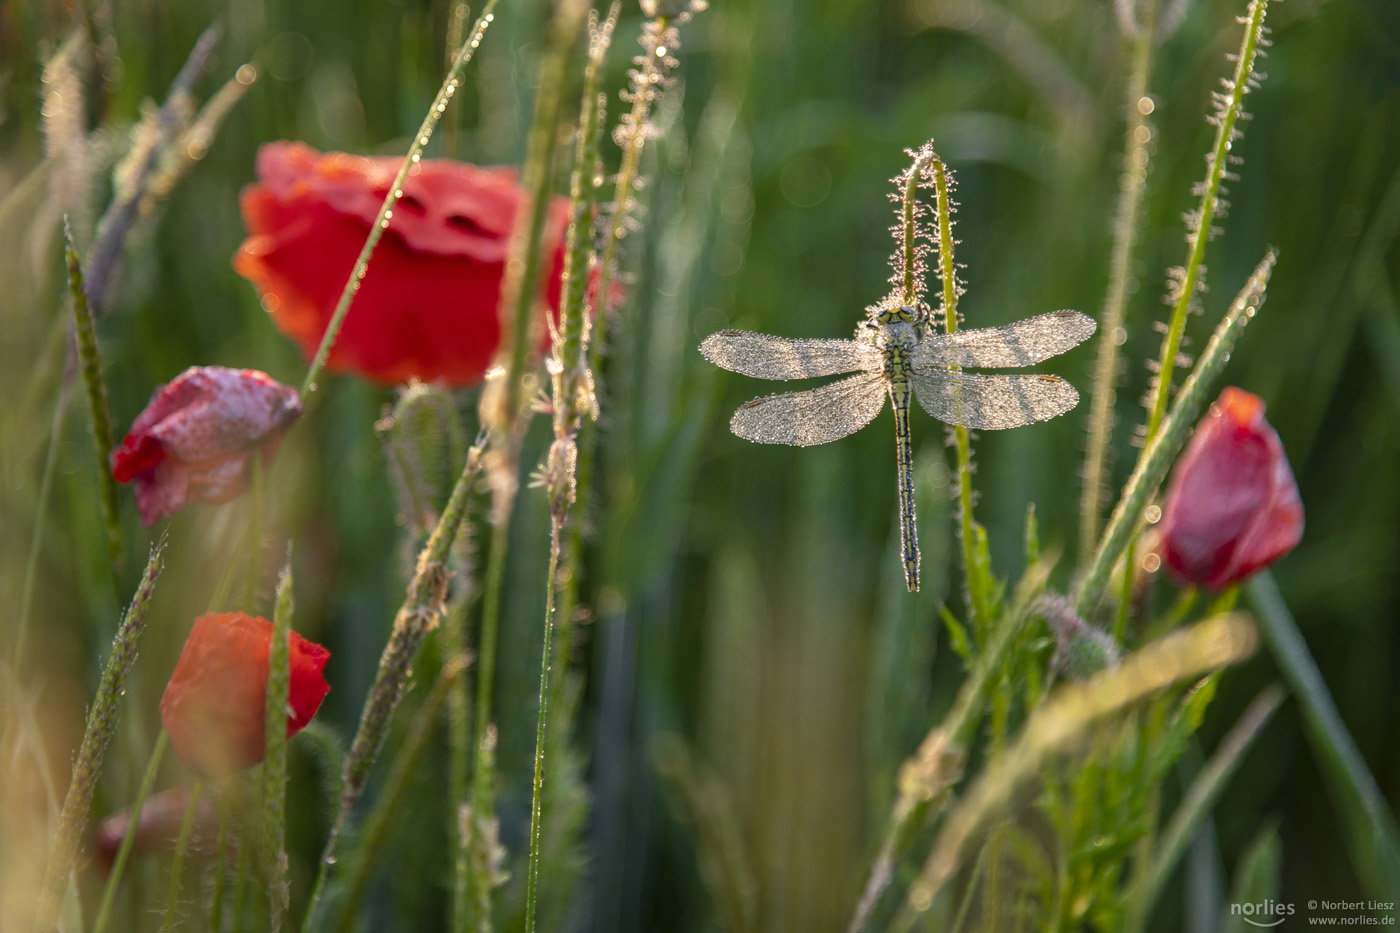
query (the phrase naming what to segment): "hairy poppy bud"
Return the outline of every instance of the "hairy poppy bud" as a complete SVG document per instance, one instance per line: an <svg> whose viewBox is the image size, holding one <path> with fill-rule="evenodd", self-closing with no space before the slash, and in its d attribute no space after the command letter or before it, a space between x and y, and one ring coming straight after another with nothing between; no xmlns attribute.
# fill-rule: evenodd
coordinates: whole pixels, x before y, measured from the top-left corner
<svg viewBox="0 0 1400 933"><path fill-rule="evenodd" d="M1197 427L1188 447L1176 465L1166 494L1159 531L1164 562L1183 580L1217 590L1237 582L1277 560L1299 543L1305 522L1297 485L1278 435L1264 418L1264 405L1259 396L1228 386Z"/></svg>
<svg viewBox="0 0 1400 933"><path fill-rule="evenodd" d="M262 372L210 366L190 368L155 393L145 410L137 417L123 443L110 452L112 475L120 482L135 482L137 505L144 523L148 526L193 502L228 502L241 491L247 460L254 451L265 447L269 456L277 440L302 410L297 390L278 383Z"/></svg>
<svg viewBox="0 0 1400 933"><path fill-rule="evenodd" d="M162 722L181 761L194 773L211 778L223 777L261 762L264 755L264 714L273 626L270 621L239 612L204 615L196 620L160 704ZM287 735L292 736L310 722L330 688L322 674L329 657L328 650L291 632L289 662L290 678Z"/></svg>

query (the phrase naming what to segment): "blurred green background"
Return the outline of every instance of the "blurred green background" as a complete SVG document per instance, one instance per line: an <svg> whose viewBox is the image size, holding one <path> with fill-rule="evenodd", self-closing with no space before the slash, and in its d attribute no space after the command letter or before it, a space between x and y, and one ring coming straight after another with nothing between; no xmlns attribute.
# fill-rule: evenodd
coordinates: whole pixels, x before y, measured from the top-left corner
<svg viewBox="0 0 1400 933"><path fill-rule="evenodd" d="M751 446L726 430L732 408L771 387L712 368L694 349L702 337L726 325L791 336L844 336L888 287L892 178L929 137L955 173L966 326L996 325L1062 307L1097 313L1104 299L1113 213L1120 174L1127 49L1110 4L1062 1L718 2L684 29L678 80L655 114L662 137L647 150L642 231L627 242L631 282L604 373L601 472L591 500L583 593L590 612L574 661L585 677L577 733L591 796L584 877L565 911L571 930L714 930L695 837L653 765L681 765L736 822L767 930L843 929L890 799L894 769L945 706L961 675L936 616L942 602L962 613L943 426L916 412L924 591L907 597L899 574L891 415L841 443L805 450ZM1263 396L1293 464L1307 510L1307 535L1275 572L1351 730L1389 800L1400 800L1400 679L1396 679L1400 515L1400 5L1390 0L1290 0L1269 9L1273 42L1245 132L1223 233L1209 249L1205 316L1187 327L1198 347L1269 244L1281 253L1266 305L1236 349L1226 380ZM262 142L291 137L328 151L402 153L445 71L446 2L132 2L115 5L118 71L86 117L122 126L163 93L200 31L217 19L226 29L204 97L250 60L261 74L198 166L129 248L116 299L99 328L119 431L155 388L191 364L249 365L296 385L304 365L228 262L244 235L237 200ZM274 539L294 541L299 630L332 648L325 721L350 734L405 581L405 553L382 448L372 428L392 394L336 376L282 448L270 495ZM0 17L0 371L0 583L7 606L18 604L58 372L43 362L63 306L56 200L34 170L46 151L40 116L42 66L73 25L70 4L7 0ZM1213 131L1202 116L1239 40L1243 2L1186 2L1151 74L1156 139L1130 301L1114 445L1114 490L1130 470L1168 267L1184 262L1183 224ZM57 482L40 558L32 665L48 686L53 761L64 765L119 608L106 574L85 412L75 403L62 436ZM1227 882L1242 850L1263 826L1280 826L1286 900L1360 897L1329 799L1290 703L1269 727L1215 811L1219 878ZM1025 510L1034 502L1045 548L1063 552L1052 586L1071 586L1087 409L1054 422L976 440L978 519L988 527L997 573L1019 575ZM155 705L182 642L246 521L246 503L180 513L100 806L113 810L131 795L159 720ZM541 496L524 491L516 520L498 684L503 841L516 854L526 841L546 523ZM519 163L548 4L505 0L456 101L457 123L431 147L479 163ZM372 929L432 929L446 896L445 812L419 808L406 821L369 913ZM1203 735L1208 748L1277 670L1266 653L1226 676ZM297 884L305 885L321 817L312 780L299 792ZM629 3L609 62L608 88L620 88L640 19ZM1093 351L1088 344L1044 366L1087 391ZM1174 888L1162 902L1157 928L1181 929L1191 895ZM125 501L127 554L143 554L148 537ZM111 185L98 165L86 203L102 205ZM537 423L525 459L538 458L546 425ZM140 570L129 557L122 602Z"/></svg>

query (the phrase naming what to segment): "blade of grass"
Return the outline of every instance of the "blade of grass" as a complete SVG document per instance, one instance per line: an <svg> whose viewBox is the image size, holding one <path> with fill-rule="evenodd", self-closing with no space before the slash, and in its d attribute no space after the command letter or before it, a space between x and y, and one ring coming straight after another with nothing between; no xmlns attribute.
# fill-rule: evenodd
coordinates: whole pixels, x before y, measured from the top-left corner
<svg viewBox="0 0 1400 933"><path fill-rule="evenodd" d="M1233 302L1179 393L1160 429L1145 446L1116 506L1080 586L1074 605L1079 616L1090 617L1099 602L1114 566L1134 538L1146 509L1177 453L1185 442L1204 404L1206 393L1223 368L1240 333L1262 304L1277 255L1271 248Z"/></svg>
<svg viewBox="0 0 1400 933"><path fill-rule="evenodd" d="M46 933L55 927L62 897L74 865L108 742L115 731L127 674L135 660L157 578L162 568L162 557L165 545L163 539L153 546L142 578L119 626L88 716L82 742L73 766L72 777L53 838L35 916L34 929Z"/></svg>
<svg viewBox="0 0 1400 933"><path fill-rule="evenodd" d="M1269 572L1258 573L1245 585L1251 607L1256 611L1262 636L1299 702L1310 744L1317 756L1350 841L1349 852L1363 887L1374 898L1393 904L1400 904L1400 833L1388 804L1345 725L1300 631Z"/></svg>

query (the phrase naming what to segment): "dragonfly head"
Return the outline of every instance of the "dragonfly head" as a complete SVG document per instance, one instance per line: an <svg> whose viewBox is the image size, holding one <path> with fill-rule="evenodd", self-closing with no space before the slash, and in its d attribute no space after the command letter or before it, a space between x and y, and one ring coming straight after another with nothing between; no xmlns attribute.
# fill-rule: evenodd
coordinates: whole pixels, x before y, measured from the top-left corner
<svg viewBox="0 0 1400 933"><path fill-rule="evenodd" d="M926 316L920 308L905 305L897 307L882 309L876 315L874 323L878 325L901 324L919 324L925 320Z"/></svg>

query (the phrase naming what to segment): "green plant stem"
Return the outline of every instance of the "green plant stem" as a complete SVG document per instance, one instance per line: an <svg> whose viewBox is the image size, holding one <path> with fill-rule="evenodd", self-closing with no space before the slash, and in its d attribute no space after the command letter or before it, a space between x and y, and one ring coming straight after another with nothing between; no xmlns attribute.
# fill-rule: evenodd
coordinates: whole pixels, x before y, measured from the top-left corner
<svg viewBox="0 0 1400 933"><path fill-rule="evenodd" d="M173 933L179 912L179 903L181 880L185 860L192 835L197 806L204 787L204 780L196 779L193 784L191 796L182 823L171 867L171 873L162 933Z"/></svg>
<svg viewBox="0 0 1400 933"><path fill-rule="evenodd" d="M1138 238L1142 205L1150 159L1150 145L1153 133L1147 118L1151 111L1148 87L1156 38L1157 0L1146 0L1136 35L1131 36L1131 62L1124 103L1128 117L1125 129L1123 159L1110 260L1108 287L1100 319L1097 354L1090 400L1088 449L1086 453L1080 517L1079 566L1087 565L1100 532L1102 503L1107 483L1107 453L1112 427L1119 363L1119 347L1127 335L1123 329L1132 255Z"/></svg>
<svg viewBox="0 0 1400 933"><path fill-rule="evenodd" d="M1319 759L1336 806L1343 818L1352 842L1348 849L1364 889L1373 897L1393 904L1400 903L1400 834L1394 816L1339 713L1322 676L1269 571L1256 574L1245 586L1251 608L1256 612L1263 638L1299 703L1310 745Z"/></svg>
<svg viewBox="0 0 1400 933"><path fill-rule="evenodd" d="M1222 182L1226 176L1232 146L1242 135L1236 128L1242 111L1242 100L1257 79L1253 67L1260 43L1268 0L1251 0L1233 79L1227 84L1228 94L1215 94L1217 110L1212 119L1217 128L1214 145L1207 161L1208 167L1198 207L1192 217L1187 264L1182 273L1161 355L1150 407L1146 436L1149 443L1155 438L1166 414L1175 365L1187 316L1198 289L1206 244L1210 238L1223 193Z"/></svg>
<svg viewBox="0 0 1400 933"><path fill-rule="evenodd" d="M1204 405L1206 394L1228 360L1230 351L1244 327L1262 304L1277 253L1270 249L1235 299L1178 395L1160 429L1145 446L1117 504L1081 584L1075 603L1076 613L1087 618L1092 614L1102 595L1114 565L1135 536L1143 514Z"/></svg>
<svg viewBox="0 0 1400 933"><path fill-rule="evenodd" d="M529 193L530 212L517 215L500 295L504 341L497 355L499 372L482 393L481 420L492 430L494 441L487 472L492 491L492 533L486 578L477 666L476 722L471 805L472 831L467 834L471 872L471 926L480 932L493 929L490 899L494 881L489 848L495 844L486 828L494 824L492 755L485 752L492 726L495 659L502 591L509 544L509 527L518 488L520 443L527 420L521 400L541 268L541 257L549 204L549 185L558 135L558 123L566 70L589 7L587 0L565 0L555 11L540 77L521 182Z"/></svg>
<svg viewBox="0 0 1400 933"><path fill-rule="evenodd" d="M1257 646L1257 635L1247 615L1216 616L1150 644L1125 659L1123 663L1082 684L1064 684L1031 714L1017 739L977 777L957 807L946 817L918 879L910 887L904 907L890 928L907 932L959 869L973 839L989 819L1005 817L1024 785L1043 772L1050 757L1064 749L1101 719L1141 701L1167 687L1249 658Z"/></svg>
<svg viewBox="0 0 1400 933"><path fill-rule="evenodd" d="M289 559L281 574L277 588L265 700L264 723L265 758L262 768L262 796L263 800L262 847L266 861L271 931L280 931L290 902L287 856L285 852L287 763L287 727L290 690L290 641L293 611L292 573Z"/></svg>
<svg viewBox="0 0 1400 933"><path fill-rule="evenodd" d="M545 770L545 756L550 692L551 646L556 598L556 588L561 549L563 514L557 514L552 520L547 585L545 619L543 631L536 747L534 759L531 817L529 862L527 878L525 928L528 933L534 933L540 871L542 814L542 798Z"/></svg>
<svg viewBox="0 0 1400 933"><path fill-rule="evenodd" d="M84 287L82 269L66 215L64 227L68 279L77 350L89 405L97 467L101 510L113 573L121 566L122 544L116 482L108 465L108 455L114 444L112 418L94 320Z"/></svg>
<svg viewBox="0 0 1400 933"><path fill-rule="evenodd" d="M615 0L601 28L595 20L590 24L590 45L585 74L570 191L570 224L566 237L563 293L550 362L554 439L545 468L545 486L550 499L550 548L546 580L546 597L531 815L530 847L525 908L525 928L530 933L535 929L542 853L543 797L550 701L563 674L554 675L552 638L556 623L563 531L576 500L577 434L583 418L593 413L592 374L587 370L588 290L592 255L592 217L596 200L601 120L604 108L596 92L596 84L621 6ZM561 638L561 658L567 658L567 643Z"/></svg>
<svg viewBox="0 0 1400 933"><path fill-rule="evenodd" d="M393 207L402 195L402 186L411 168L421 160L421 152L431 137L449 102L461 84L463 70L471 60L486 30L495 18L493 12L498 0L486 0L483 10L460 49L414 139L396 176L388 191L339 299L301 386L300 395L304 398L316 389L316 380L325 364L353 300L367 272L369 260L391 218Z"/></svg>
<svg viewBox="0 0 1400 933"><path fill-rule="evenodd" d="M448 554L465 516L470 490L481 470L481 447L476 445L469 451L466 462L432 535L421 553L403 605L399 609L364 706L354 740L342 770L340 785L340 807L321 856L316 880L302 930L315 930L329 873L337 858L337 843L349 826L350 816L387 735L389 721L407 685L413 658L424 637L436 626L444 606L449 581Z"/></svg>
<svg viewBox="0 0 1400 933"><path fill-rule="evenodd" d="M118 888L135 842L137 828L145 802L152 789L169 743L168 734L162 729L157 738L147 763L135 800L129 805L127 829L114 860L111 871L105 882L99 907L94 922L92 933L105 933Z"/></svg>
<svg viewBox="0 0 1400 933"><path fill-rule="evenodd" d="M1143 930L1150 910L1198 828L1241 763L1245 754L1284 699L1284 693L1278 686L1270 686L1258 695L1228 734L1189 788L1152 849L1150 865L1124 897L1129 906L1125 929L1130 932Z"/></svg>
<svg viewBox="0 0 1400 933"><path fill-rule="evenodd" d="M340 900L337 920L331 925L332 930L352 930L354 915L366 894L376 864L391 831L395 826L394 820L422 764L442 706L465 670L465 657L443 668L431 692L418 712L412 731L401 747L372 811L366 819L363 832L350 865L344 896Z"/></svg>
<svg viewBox="0 0 1400 933"><path fill-rule="evenodd" d="M53 929L58 919L62 897L76 858L107 746L116 727L127 674L136 657L155 584L161 570L164 540L153 546L141 581L117 631L94 699L88 713L84 735L72 769L72 777L55 830L36 910L34 929L43 933Z"/></svg>
<svg viewBox="0 0 1400 933"><path fill-rule="evenodd" d="M991 622L991 617L985 576L977 555L978 528L973 516L973 501L972 460L969 431L958 424L954 429L957 467L960 534L965 575L974 630L983 641ZM942 307L945 332L951 334L956 332L958 325L957 301L960 291L957 284L952 231L948 172L942 160L935 155L930 164L934 177L937 201L937 231L939 274L942 284Z"/></svg>
<svg viewBox="0 0 1400 933"><path fill-rule="evenodd" d="M865 887L848 928L851 933L865 930L882 895L894 878L894 870L920 830L926 826L942 811L956 782L962 777L968 748L985 713L989 695L1004 673L1004 666L1032 614L1031 607L1048 580L1052 565L1049 561L1039 561L1029 567L1019 583L1013 603L1001 625L994 632L960 689L953 706L942 722L928 733L916 753L901 766L898 780L899 792Z"/></svg>

